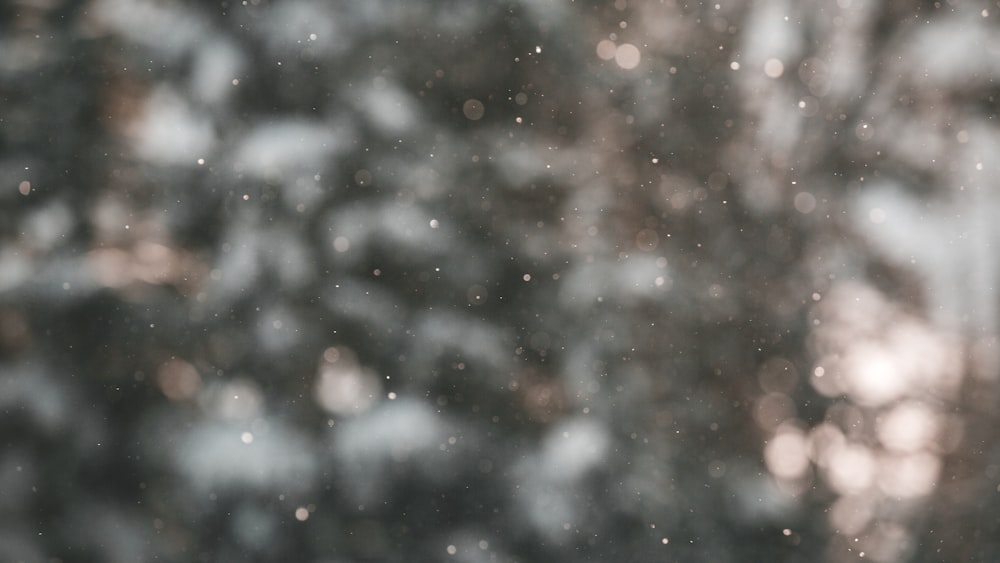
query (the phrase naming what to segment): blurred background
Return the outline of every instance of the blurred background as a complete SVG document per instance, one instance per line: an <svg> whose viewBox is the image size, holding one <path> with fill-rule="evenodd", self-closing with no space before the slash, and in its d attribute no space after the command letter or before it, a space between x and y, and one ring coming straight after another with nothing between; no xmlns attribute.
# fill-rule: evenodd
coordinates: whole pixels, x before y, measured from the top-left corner
<svg viewBox="0 0 1000 563"><path fill-rule="evenodd" d="M988 561L1000 559L997 303L1000 155L1000 2L654 0L367 1L7 0L0 9L0 560L15 562L219 562L854 561Z"/></svg>

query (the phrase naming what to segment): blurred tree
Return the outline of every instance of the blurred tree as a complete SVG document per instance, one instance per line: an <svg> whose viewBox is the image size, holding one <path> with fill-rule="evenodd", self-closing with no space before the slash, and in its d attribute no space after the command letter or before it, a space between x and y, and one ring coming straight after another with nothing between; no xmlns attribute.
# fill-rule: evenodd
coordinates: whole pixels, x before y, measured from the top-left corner
<svg viewBox="0 0 1000 563"><path fill-rule="evenodd" d="M575 1L325 3L305 0L214 4L138 0L20 1L0 9L0 398L4 447L0 459L0 560L405 561L642 561L989 560L996 557L988 495L995 493L996 322L994 236L996 117L991 6L850 1L829 4Z"/></svg>

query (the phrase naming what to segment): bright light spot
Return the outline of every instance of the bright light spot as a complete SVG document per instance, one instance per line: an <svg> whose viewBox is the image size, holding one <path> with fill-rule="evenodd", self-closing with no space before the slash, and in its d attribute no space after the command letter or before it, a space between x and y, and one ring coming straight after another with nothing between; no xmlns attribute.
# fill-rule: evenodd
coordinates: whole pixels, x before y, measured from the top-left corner
<svg viewBox="0 0 1000 563"><path fill-rule="evenodd" d="M846 438L838 427L829 422L823 422L811 429L808 437L809 451L810 459L816 463L818 467L825 468L829 466L829 454L833 451L835 446L839 446L845 443Z"/></svg>
<svg viewBox="0 0 1000 563"><path fill-rule="evenodd" d="M669 539L665 537L661 539L661 544L666 545L669 543Z"/></svg>
<svg viewBox="0 0 1000 563"><path fill-rule="evenodd" d="M387 398L390 400L394 400L397 398L397 394L394 392L390 392L387 394Z"/></svg>
<svg viewBox="0 0 1000 563"><path fill-rule="evenodd" d="M204 158L200 158L197 160L197 164L199 165L203 165L205 164L205 160Z"/></svg>
<svg viewBox="0 0 1000 563"><path fill-rule="evenodd" d="M828 477L831 487L843 494L856 493L867 489L872 483L878 466L871 452L866 447L859 444L842 444L830 446L828 453Z"/></svg>
<svg viewBox="0 0 1000 563"><path fill-rule="evenodd" d="M624 69L632 69L638 66L641 57L639 49L634 45L626 43L617 47L614 58L617 64Z"/></svg>
<svg viewBox="0 0 1000 563"><path fill-rule="evenodd" d="M540 54L542 51L542 47L540 46L536 46L535 48L535 52L536 54Z"/></svg>
<svg viewBox="0 0 1000 563"><path fill-rule="evenodd" d="M782 530L782 532L784 536L790 536L792 532L790 529L786 528Z"/></svg>
<svg viewBox="0 0 1000 563"><path fill-rule="evenodd" d="M977 171L979 171L983 170L983 165L980 161L979 163L976 163L975 167Z"/></svg>
<svg viewBox="0 0 1000 563"><path fill-rule="evenodd" d="M531 275L526 273L522 277L523 281L527 282L531 280Z"/></svg>
<svg viewBox="0 0 1000 563"><path fill-rule="evenodd" d="M730 63L730 68L733 70L739 70L740 68L740 63L736 61L734 61Z"/></svg>
<svg viewBox="0 0 1000 563"><path fill-rule="evenodd" d="M481 285L476 284L467 289L467 299L469 304L476 305L482 305L487 301L488 293L487 289Z"/></svg>
<svg viewBox="0 0 1000 563"><path fill-rule="evenodd" d="M450 555L454 555L458 552L456 546L452 545L448 545L446 549L447 553Z"/></svg>
<svg viewBox="0 0 1000 563"><path fill-rule="evenodd" d="M604 39L597 43L596 50L598 57L604 60L610 60L615 58L617 48L614 42L606 39Z"/></svg>
<svg viewBox="0 0 1000 563"><path fill-rule="evenodd" d="M905 452L916 452L930 445L936 437L938 432L938 415L924 404L911 401L896 406L878 422L877 433L880 441L887 449Z"/></svg>
<svg viewBox="0 0 1000 563"><path fill-rule="evenodd" d="M253 442L254 438L253 434L249 432L243 432L240 437L241 441L245 444L249 444Z"/></svg>
<svg viewBox="0 0 1000 563"><path fill-rule="evenodd" d="M250 198L249 194L244 194L242 197L242 198L244 201L248 201Z"/></svg>
<svg viewBox="0 0 1000 563"><path fill-rule="evenodd" d="M19 193L25 196L29 195L31 188L30 182L25 180L20 182L18 188Z"/></svg>
<svg viewBox="0 0 1000 563"><path fill-rule="evenodd" d="M334 239L333 244L334 249L339 253L343 253L348 251L350 247L350 242L348 238L341 236L339 236Z"/></svg>
<svg viewBox="0 0 1000 563"><path fill-rule="evenodd" d="M309 512L307 508L303 507L298 507L295 511L295 516L296 520L301 521L299 522L306 521L309 517Z"/></svg>
<svg viewBox="0 0 1000 563"><path fill-rule="evenodd" d="M235 86L239 85L239 79L235 79L235 77L231 82L233 86Z"/></svg>
<svg viewBox="0 0 1000 563"><path fill-rule="evenodd" d="M777 78L783 75L784 69L784 65L779 59L771 58L766 61L764 67L764 71L767 76L771 78Z"/></svg>
<svg viewBox="0 0 1000 563"><path fill-rule="evenodd" d="M871 139L874 135L874 127L870 124L866 122L860 122L855 129L855 134L858 139L864 141Z"/></svg>
<svg viewBox="0 0 1000 563"><path fill-rule="evenodd" d="M769 441L764 452L765 461L771 473L777 477L787 479L795 479L804 475L810 465L807 440L802 432L796 429L782 431Z"/></svg>
<svg viewBox="0 0 1000 563"><path fill-rule="evenodd" d="M430 220L429 224L432 229L436 229L439 228L440 224L438 220L437 219L433 219L431 220Z"/></svg>
<svg viewBox="0 0 1000 563"><path fill-rule="evenodd" d="M804 214L808 214L815 210L817 202L815 196L808 192L798 192L794 198L794 206L797 211Z"/></svg>
<svg viewBox="0 0 1000 563"><path fill-rule="evenodd" d="M309 36L309 39L312 41L316 41L318 37L317 34L313 33L312 32Z"/></svg>
<svg viewBox="0 0 1000 563"><path fill-rule="evenodd" d="M467 119L475 121L479 120L485 115L485 106L479 99L468 99L463 105L463 113Z"/></svg>
<svg viewBox="0 0 1000 563"><path fill-rule="evenodd" d="M909 378L890 351L878 346L862 343L851 350L845 365L845 377L851 396L863 404L874 405L885 404L897 398L905 392L910 383Z"/></svg>

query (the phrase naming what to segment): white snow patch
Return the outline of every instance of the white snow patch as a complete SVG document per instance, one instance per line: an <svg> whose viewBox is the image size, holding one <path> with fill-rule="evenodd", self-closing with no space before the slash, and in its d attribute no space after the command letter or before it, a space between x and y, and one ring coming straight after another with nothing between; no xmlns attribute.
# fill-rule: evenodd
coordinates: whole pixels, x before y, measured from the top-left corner
<svg viewBox="0 0 1000 563"><path fill-rule="evenodd" d="M308 168L315 169L322 167L326 158L342 147L342 136L336 127L290 120L286 120L257 126L250 132L236 151L236 168L261 178L274 178Z"/></svg>
<svg viewBox="0 0 1000 563"><path fill-rule="evenodd" d="M209 153L216 141L211 121L194 111L187 100L169 87L160 86L146 101L144 114L131 125L131 134L136 140L135 152L142 158L155 164L180 164L195 166L198 159Z"/></svg>
<svg viewBox="0 0 1000 563"><path fill-rule="evenodd" d="M401 469L433 482L446 479L454 463L461 461L461 457L449 454L441 449L452 429L426 404L406 398L381 404L371 411L350 419L334 428L334 457L348 479L344 491L356 501L364 503L380 497Z"/></svg>
<svg viewBox="0 0 1000 563"><path fill-rule="evenodd" d="M196 427L184 437L175 452L175 462L179 471L193 487L206 493L224 489L245 488L263 491L269 490L300 491L310 486L316 474L315 446L300 434L275 421L267 422L266 431L254 433L250 444L240 438L246 433L242 425L210 422Z"/></svg>
<svg viewBox="0 0 1000 563"><path fill-rule="evenodd" d="M200 47L196 52L190 79L191 83L191 89L195 97L212 104L220 104L228 99L235 90L232 81L239 76L246 64L246 58L231 40L223 38L217 38Z"/></svg>

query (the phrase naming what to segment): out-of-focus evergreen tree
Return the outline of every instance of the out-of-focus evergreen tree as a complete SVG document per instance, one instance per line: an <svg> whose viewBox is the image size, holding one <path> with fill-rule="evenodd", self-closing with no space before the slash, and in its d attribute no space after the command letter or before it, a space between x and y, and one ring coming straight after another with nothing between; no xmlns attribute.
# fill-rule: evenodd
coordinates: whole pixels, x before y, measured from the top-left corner
<svg viewBox="0 0 1000 563"><path fill-rule="evenodd" d="M23 0L0 7L0 428L0 559L16 561L578 561L915 560L994 559L994 511L982 500L995 493L996 324L994 237L996 117L993 23L1000 7L841 0L834 4L583 1L329 3L312 1L195 2Z"/></svg>

